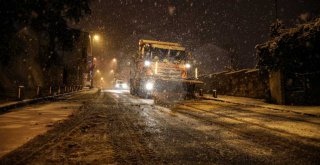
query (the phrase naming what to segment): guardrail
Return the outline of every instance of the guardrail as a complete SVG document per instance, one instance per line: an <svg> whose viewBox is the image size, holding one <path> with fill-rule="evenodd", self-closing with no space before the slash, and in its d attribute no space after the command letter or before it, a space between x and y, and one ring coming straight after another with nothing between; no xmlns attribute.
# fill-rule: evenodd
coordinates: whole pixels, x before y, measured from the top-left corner
<svg viewBox="0 0 320 165"><path fill-rule="evenodd" d="M20 101L26 99L32 99L49 96L53 96L61 94L73 92L81 90L84 87L81 85L76 85L50 86L45 87L39 86L31 87L26 87L22 85L20 85L14 88L8 89L4 91L0 92L0 101Z"/></svg>

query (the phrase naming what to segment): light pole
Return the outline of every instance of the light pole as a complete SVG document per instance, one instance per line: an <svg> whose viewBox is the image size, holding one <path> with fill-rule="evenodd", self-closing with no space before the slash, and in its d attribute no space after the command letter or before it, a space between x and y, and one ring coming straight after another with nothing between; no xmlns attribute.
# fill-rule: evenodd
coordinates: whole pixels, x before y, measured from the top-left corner
<svg viewBox="0 0 320 165"><path fill-rule="evenodd" d="M112 70L111 68L110 73L112 76L113 81L115 81L115 72L113 68Z"/></svg>
<svg viewBox="0 0 320 165"><path fill-rule="evenodd" d="M93 88L93 59L94 61L92 46L92 38L90 33L89 35L90 49L91 63L89 74L90 78L90 88Z"/></svg>
<svg viewBox="0 0 320 165"><path fill-rule="evenodd" d="M100 38L99 35L95 34L92 38L91 34L89 34L90 50L91 59L90 74L89 72L90 76L90 88L93 88L93 84L94 70L94 61L96 61L96 59L93 55L93 40L99 41Z"/></svg>
<svg viewBox="0 0 320 165"><path fill-rule="evenodd" d="M116 81L116 77L115 73L117 69L117 60L118 59L114 58L112 60L112 68L111 72L113 75L113 81Z"/></svg>

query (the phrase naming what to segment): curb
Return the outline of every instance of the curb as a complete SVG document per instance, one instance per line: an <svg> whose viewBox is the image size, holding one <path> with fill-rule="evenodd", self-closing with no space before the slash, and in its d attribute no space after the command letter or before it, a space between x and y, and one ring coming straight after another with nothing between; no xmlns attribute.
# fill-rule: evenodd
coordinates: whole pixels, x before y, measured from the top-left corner
<svg viewBox="0 0 320 165"><path fill-rule="evenodd" d="M38 103L44 101L51 101L57 99L61 97L66 96L80 92L84 91L86 90L81 90L73 92L72 92L60 94L58 95L47 96L38 98L31 99L27 99L10 104L2 106L0 104L0 114L3 114L8 112L13 109L20 108L29 105Z"/></svg>
<svg viewBox="0 0 320 165"><path fill-rule="evenodd" d="M318 115L307 113L300 112L284 109L278 108L274 108L262 106L254 104L248 104L235 102L223 100L219 99L211 98L203 96L204 97L199 97L199 98L207 100L212 100L222 102L235 104L242 105L257 107L262 108L273 110L275 110L285 112L293 113L306 116L313 117L318 117L319 119L320 115Z"/></svg>

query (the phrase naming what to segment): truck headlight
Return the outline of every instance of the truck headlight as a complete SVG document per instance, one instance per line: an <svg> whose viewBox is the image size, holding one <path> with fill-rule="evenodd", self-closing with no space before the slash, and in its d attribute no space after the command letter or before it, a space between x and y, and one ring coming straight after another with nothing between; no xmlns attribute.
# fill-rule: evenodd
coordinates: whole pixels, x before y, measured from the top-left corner
<svg viewBox="0 0 320 165"><path fill-rule="evenodd" d="M186 65L185 63L185 67L188 69L191 68L191 64L187 63Z"/></svg>
<svg viewBox="0 0 320 165"><path fill-rule="evenodd" d="M147 60L145 61L144 62L144 66L148 66L147 67L151 65L151 62Z"/></svg>
<svg viewBox="0 0 320 165"><path fill-rule="evenodd" d="M128 89L128 85L125 83L123 84L122 85L123 89Z"/></svg>
<svg viewBox="0 0 320 165"><path fill-rule="evenodd" d="M154 84L150 82L147 82L145 85L146 90L150 90L148 91L153 90L154 86Z"/></svg>

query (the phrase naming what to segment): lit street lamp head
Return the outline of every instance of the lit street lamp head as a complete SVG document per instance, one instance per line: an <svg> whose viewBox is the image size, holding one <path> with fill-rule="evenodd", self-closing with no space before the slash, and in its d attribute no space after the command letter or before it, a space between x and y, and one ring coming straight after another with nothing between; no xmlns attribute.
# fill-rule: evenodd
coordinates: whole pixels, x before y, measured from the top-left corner
<svg viewBox="0 0 320 165"><path fill-rule="evenodd" d="M100 36L96 34L93 36L93 38L95 41L99 41L100 40Z"/></svg>
<svg viewBox="0 0 320 165"><path fill-rule="evenodd" d="M115 58L114 57L112 61L115 62L118 60Z"/></svg>

